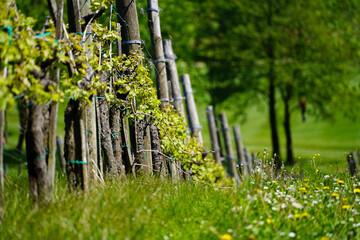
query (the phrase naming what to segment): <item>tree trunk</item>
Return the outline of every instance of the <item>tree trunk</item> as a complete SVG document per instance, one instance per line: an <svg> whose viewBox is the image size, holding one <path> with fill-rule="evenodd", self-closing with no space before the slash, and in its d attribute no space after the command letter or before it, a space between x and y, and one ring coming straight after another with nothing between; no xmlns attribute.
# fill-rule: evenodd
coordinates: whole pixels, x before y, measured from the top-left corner
<svg viewBox="0 0 360 240"><path fill-rule="evenodd" d="M65 120L65 137L64 152L64 156L66 163L66 170L68 182L68 186L73 190L75 189L77 184L76 177L75 165L76 157L75 134L74 132L75 130L75 124L76 116L75 112L77 108L77 102L74 100L70 100L65 111L64 122Z"/></svg>
<svg viewBox="0 0 360 240"><path fill-rule="evenodd" d="M26 149L28 168L29 181L30 195L35 203L39 201L42 202L47 202L51 200L51 193L49 187L47 171L46 156L45 148L43 144L44 137L42 129L44 120L43 111L43 106L38 104L32 104L29 108L29 114L28 125L26 135Z"/></svg>
<svg viewBox="0 0 360 240"><path fill-rule="evenodd" d="M289 107L289 98L285 98L284 101L284 122L284 126L286 137L286 143L287 155L287 159L286 163L289 165L294 165L293 150L292 143L291 130L290 119L291 115Z"/></svg>

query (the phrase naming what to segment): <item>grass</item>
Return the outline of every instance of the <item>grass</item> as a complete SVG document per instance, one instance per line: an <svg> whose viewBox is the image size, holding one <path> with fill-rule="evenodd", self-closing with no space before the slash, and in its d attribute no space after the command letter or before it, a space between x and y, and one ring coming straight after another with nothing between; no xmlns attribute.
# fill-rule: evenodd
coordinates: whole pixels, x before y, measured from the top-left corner
<svg viewBox="0 0 360 240"><path fill-rule="evenodd" d="M29 200L26 173L19 176L9 173L5 183L5 203L4 220L0 227L2 239L173 239L331 239L359 239L360 184L357 178L351 178L347 175L326 175L319 171L305 172L301 180L297 172L281 173L282 177L273 180L268 172L258 173L248 178L237 188L221 189L187 182L173 183L153 177L128 178L122 181L107 181L106 185L94 184L87 193L80 192L76 193L67 191L65 176L58 174L52 203L35 208Z"/></svg>

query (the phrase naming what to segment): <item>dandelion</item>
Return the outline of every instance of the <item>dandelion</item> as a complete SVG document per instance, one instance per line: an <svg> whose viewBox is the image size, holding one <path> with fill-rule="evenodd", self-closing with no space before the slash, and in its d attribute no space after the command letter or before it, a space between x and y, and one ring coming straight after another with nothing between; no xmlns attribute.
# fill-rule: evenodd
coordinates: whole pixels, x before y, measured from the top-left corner
<svg viewBox="0 0 360 240"><path fill-rule="evenodd" d="M254 191L257 192L260 190L257 188L255 188Z"/></svg>
<svg viewBox="0 0 360 240"><path fill-rule="evenodd" d="M324 190L328 190L331 189L327 186L324 186L323 189Z"/></svg>
<svg viewBox="0 0 360 240"><path fill-rule="evenodd" d="M270 224L272 223L272 220L268 218L266 221L269 225Z"/></svg>
<svg viewBox="0 0 360 240"><path fill-rule="evenodd" d="M337 183L342 184L345 182L342 180L338 180Z"/></svg>
<svg viewBox="0 0 360 240"><path fill-rule="evenodd" d="M360 189L356 188L354 189L354 193L360 193Z"/></svg>
<svg viewBox="0 0 360 240"><path fill-rule="evenodd" d="M343 198L342 200L343 202L347 202L348 200L348 198Z"/></svg>
<svg viewBox="0 0 360 240"><path fill-rule="evenodd" d="M325 236L324 236L319 239L321 240L329 240L329 237Z"/></svg>
<svg viewBox="0 0 360 240"><path fill-rule="evenodd" d="M310 216L310 214L306 212L301 215L303 219L304 218L309 218Z"/></svg>
<svg viewBox="0 0 360 240"><path fill-rule="evenodd" d="M229 234L225 234L221 236L221 240L232 240L232 236Z"/></svg>
<svg viewBox="0 0 360 240"><path fill-rule="evenodd" d="M331 196L334 197L339 197L339 194L337 193L332 193Z"/></svg>
<svg viewBox="0 0 360 240"><path fill-rule="evenodd" d="M295 220L296 219L300 219L302 215L297 213L297 214L294 215Z"/></svg>
<svg viewBox="0 0 360 240"><path fill-rule="evenodd" d="M307 191L305 187L302 187L298 189L304 193L308 192Z"/></svg>
<svg viewBox="0 0 360 240"><path fill-rule="evenodd" d="M305 182L309 182L309 179L304 179Z"/></svg>
<svg viewBox="0 0 360 240"><path fill-rule="evenodd" d="M352 207L348 205L344 205L343 204L342 209L347 210L348 210Z"/></svg>
<svg viewBox="0 0 360 240"><path fill-rule="evenodd" d="M316 172L319 172L319 169L316 169Z"/></svg>
<svg viewBox="0 0 360 240"><path fill-rule="evenodd" d="M275 184L278 182L274 180L274 181L271 182Z"/></svg>

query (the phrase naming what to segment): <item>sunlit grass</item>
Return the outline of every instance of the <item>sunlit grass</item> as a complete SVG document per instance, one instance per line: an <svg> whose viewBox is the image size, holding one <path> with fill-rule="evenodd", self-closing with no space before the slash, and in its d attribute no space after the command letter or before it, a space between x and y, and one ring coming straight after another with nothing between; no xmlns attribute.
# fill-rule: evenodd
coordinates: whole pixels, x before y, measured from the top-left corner
<svg viewBox="0 0 360 240"><path fill-rule="evenodd" d="M291 171L283 169L274 178L270 168L266 165L265 169L256 168L253 175L245 179L239 186L229 189L215 188L199 184L185 182L175 183L153 177L128 178L122 181L107 181L106 185L96 184L91 187L88 193L72 193L67 190L65 176L58 174L52 203L34 208L28 197L26 173L19 177L14 173L5 180L5 204L4 221L0 227L1 235L6 239L178 239L282 239L286 238L303 239L342 239L359 237L360 220L359 216L360 206L360 181L345 174L326 174L315 168L301 173L295 168Z"/></svg>

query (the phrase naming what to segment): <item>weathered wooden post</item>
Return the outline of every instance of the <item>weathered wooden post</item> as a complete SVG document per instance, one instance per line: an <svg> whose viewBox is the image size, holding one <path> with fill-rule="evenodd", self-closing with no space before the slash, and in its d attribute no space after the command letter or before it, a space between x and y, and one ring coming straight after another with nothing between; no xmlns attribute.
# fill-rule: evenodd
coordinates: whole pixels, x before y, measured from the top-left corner
<svg viewBox="0 0 360 240"><path fill-rule="evenodd" d="M251 173L253 169L253 165L251 159L250 153L248 149L246 148L244 148L243 153L244 151L245 161L246 159L249 174L251 174Z"/></svg>
<svg viewBox="0 0 360 240"><path fill-rule="evenodd" d="M237 154L238 164L240 166L240 170L241 169L245 169L246 166L245 161L245 157L243 153L243 148L242 137L240 133L240 127L238 126L234 126L233 129L236 145L236 150ZM240 173L242 174L246 174L244 170ZM242 166L244 167L241 167Z"/></svg>
<svg viewBox="0 0 360 240"><path fill-rule="evenodd" d="M4 115L4 111L2 108L0 111L0 221L2 221L3 211L3 201L4 183L4 165L3 152L4 148L3 139L3 135Z"/></svg>
<svg viewBox="0 0 360 240"><path fill-rule="evenodd" d="M354 153L351 153L347 155L347 160L349 168L349 169L351 176L352 176L356 175L357 171L356 161L355 158Z"/></svg>
<svg viewBox="0 0 360 240"><path fill-rule="evenodd" d="M172 95L170 95L170 97L172 96L174 102L174 106L180 116L181 116L185 119L185 115L184 111L183 102L184 97L182 96L180 86L178 72L175 60L177 58L173 51L172 47L172 43L171 40L164 40L163 43L165 58L166 58L167 76L171 83Z"/></svg>
<svg viewBox="0 0 360 240"><path fill-rule="evenodd" d="M200 123L197 111L192 88L189 75L188 74L185 74L181 75L181 80L183 87L184 94L186 98L186 106L188 118L189 125L192 136L198 139L201 144L203 143Z"/></svg>
<svg viewBox="0 0 360 240"><path fill-rule="evenodd" d="M65 172L65 168L66 164L64 157L64 153L63 144L64 144L63 140L61 136L57 136L56 139L57 146L57 150L60 166L62 171Z"/></svg>
<svg viewBox="0 0 360 240"><path fill-rule="evenodd" d="M136 160L136 163L148 166L141 166L137 168L137 172L143 172L149 175L149 169L151 173L152 165L151 140L151 135L150 126L147 122L146 118L141 120L136 120L134 124L133 129L135 130L134 135L133 147L135 151L135 159L132 159L131 152L129 146L129 141L127 138L128 131L125 116L125 112L121 112L122 120L122 126L124 139L123 146L125 146L125 166L132 165ZM116 0L116 3L118 15L118 20L122 27L121 30L122 44L122 52L128 56L132 52L140 51L140 47L142 43L140 36L138 18L135 0ZM123 100L128 101L127 97L123 95ZM129 167L127 167L127 171L129 172ZM140 127L135 125L140 124Z"/></svg>
<svg viewBox="0 0 360 240"><path fill-rule="evenodd" d="M162 108L166 108L169 102L168 87L167 82L166 69L165 64L166 60L164 55L161 32L160 25L160 18L159 14L161 10L158 5L158 0L147 0L148 6L147 12L148 12L149 27L154 54L154 59L156 75L158 95L159 100L160 99Z"/></svg>
<svg viewBox="0 0 360 240"><path fill-rule="evenodd" d="M49 187L51 192L53 192L54 186L55 173L56 157L56 131L57 127L58 107L58 102L53 102L50 107L50 118L48 146L48 167ZM60 41L62 31L63 17L63 0L59 0L57 8L56 19L56 26L55 39ZM54 70L54 77L53 81L55 82L57 90L59 88L60 68L56 67Z"/></svg>
<svg viewBox="0 0 360 240"><path fill-rule="evenodd" d="M220 147L217 135L217 128L215 120L215 116L213 110L213 106L208 106L206 110L207 114L208 125L211 139L213 155L215 160L217 163L221 163Z"/></svg>
<svg viewBox="0 0 360 240"><path fill-rule="evenodd" d="M240 183L240 178L238 174L236 165L234 160L235 160L233 153L229 128L227 120L225 113L221 113L223 114L220 114L220 118L221 126L223 133L225 144L226 151L227 155L226 159L227 161L227 166L229 175L235 179L235 183Z"/></svg>

